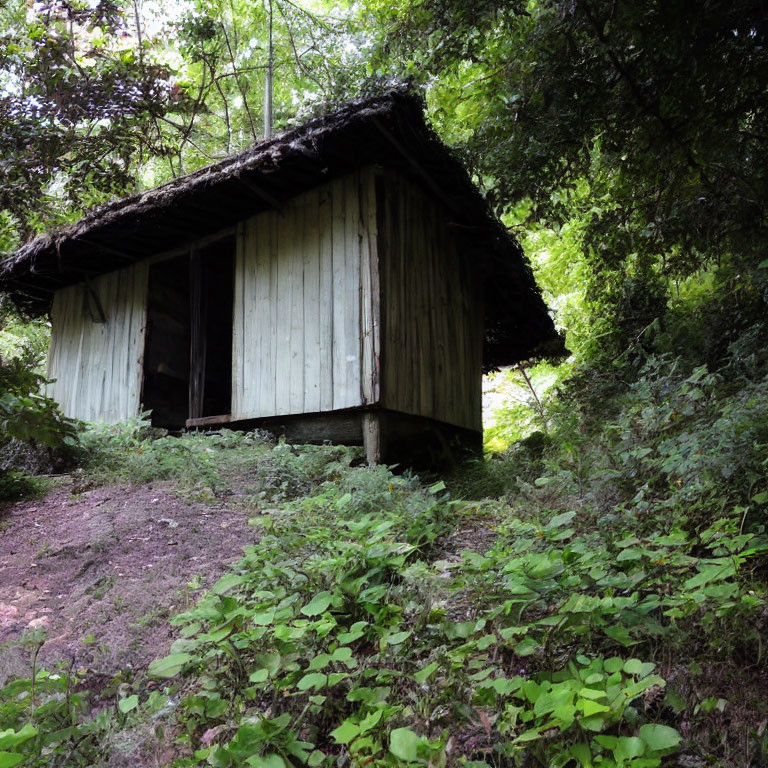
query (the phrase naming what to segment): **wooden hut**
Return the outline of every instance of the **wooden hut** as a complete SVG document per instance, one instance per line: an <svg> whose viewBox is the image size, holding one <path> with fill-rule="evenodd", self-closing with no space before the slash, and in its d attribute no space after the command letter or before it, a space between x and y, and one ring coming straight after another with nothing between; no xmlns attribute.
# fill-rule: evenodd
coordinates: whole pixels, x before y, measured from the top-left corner
<svg viewBox="0 0 768 768"><path fill-rule="evenodd" d="M421 99L400 89L379 96L354 102L207 167L140 194L102 206L76 224L31 240L0 266L0 286L26 314L51 315L52 335L48 364L51 393L67 416L88 421L117 422L151 409L153 424L174 430L224 424L265 427L295 440L364 443L369 460L399 459L404 448L458 439L466 445L481 445L481 372L563 349L518 243L491 213L461 165L425 122Z"/></svg>

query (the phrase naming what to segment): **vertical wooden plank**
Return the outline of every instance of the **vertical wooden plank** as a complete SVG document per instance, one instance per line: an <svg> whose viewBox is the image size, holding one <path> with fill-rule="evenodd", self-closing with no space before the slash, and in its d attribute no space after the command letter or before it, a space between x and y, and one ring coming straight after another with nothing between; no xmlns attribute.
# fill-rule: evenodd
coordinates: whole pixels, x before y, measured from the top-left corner
<svg viewBox="0 0 768 768"><path fill-rule="evenodd" d="M334 309L335 303L333 257L333 190L327 186L319 190L317 223L319 238L319 323L318 332L320 373L319 411L333 410L334 376Z"/></svg>
<svg viewBox="0 0 768 768"><path fill-rule="evenodd" d="M290 413L290 399L289 378L291 367L291 335L293 304L293 262L291 258L290 228L285 226L285 221L289 214L287 207L274 228L276 234L277 284L277 294L275 302L277 338L275 396L275 414L281 415Z"/></svg>
<svg viewBox="0 0 768 768"><path fill-rule="evenodd" d="M98 358L101 358L101 375L96 396L93 401L93 407L99 414L98 419L105 421L117 421L120 408L125 403L127 389L131 384L124 380L117 386L118 373L115 369L116 364L125 352L128 344L126 322L119 322L124 316L127 302L125 298L130 298L130 289L132 281L121 280L121 271L107 275L95 283L94 290L105 313L105 323L93 323L93 331L97 338L98 357L92 362L98 366ZM124 282L130 282L127 287Z"/></svg>
<svg viewBox="0 0 768 768"><path fill-rule="evenodd" d="M260 318L259 290L263 290L261 278L261 262L268 259L268 253L262 246L263 220L254 217L245 222L243 243L243 278L242 309L243 337L241 367L241 385L243 392L243 405L237 413L245 417L258 412L259 395L263 379L269 372L260 366L262 324ZM266 286L268 291L268 280Z"/></svg>
<svg viewBox="0 0 768 768"><path fill-rule="evenodd" d="M233 301L232 369L232 414L235 419L243 417L246 412L244 405L245 388L244 383L245 334L246 318L246 304L244 300L245 281L244 276L246 252L246 232L251 220L238 223L236 238L235 265L233 288L234 292Z"/></svg>
<svg viewBox="0 0 768 768"><path fill-rule="evenodd" d="M361 337L362 345L361 392L363 404L379 403L380 398L379 371L380 348L379 343L379 327L380 323L379 308L380 289L377 247L377 224L376 217L375 178L371 169L362 172L359 225L361 248L360 260L361 280Z"/></svg>
<svg viewBox="0 0 768 768"><path fill-rule="evenodd" d="M345 289L346 359L346 402L348 407L359 404L362 398L361 387L361 278L360 274L361 262L360 207L360 174L356 173L344 178L346 207L345 228L345 247L346 277Z"/></svg>
<svg viewBox="0 0 768 768"><path fill-rule="evenodd" d="M332 368L333 372L333 409L346 407L346 355L347 341L346 337L347 325L345 321L346 279L346 265L345 261L346 243L345 236L346 214L346 198L344 192L343 180L337 180L332 184L333 206L332 238L333 304Z"/></svg>
<svg viewBox="0 0 768 768"><path fill-rule="evenodd" d="M83 350L87 347L85 335L86 331L86 315L84 307L84 288L81 284L78 288L77 297L78 301L73 302L73 318L77 318L76 330L77 348L73 361L74 365L74 375L71 387L72 392L71 399L72 415L76 418L88 418L87 410L83 410L87 404L80 389L83 378Z"/></svg>
<svg viewBox="0 0 768 768"><path fill-rule="evenodd" d="M55 375L58 381L57 389L60 393L59 402L65 415L75 416L74 407L75 403L74 394L76 366L79 366L79 359L77 355L80 338L80 314L76 314L80 296L80 286L72 286L64 289L65 305L66 309L64 330L62 334L61 367L56 371Z"/></svg>
<svg viewBox="0 0 768 768"><path fill-rule="evenodd" d="M253 219L253 247L256 252L251 254L255 268L252 273L252 280L250 316L254 319L251 328L251 338L249 345L248 367L246 376L250 381L254 391L254 396L249 402L251 414L258 415L271 412L274 406L275 376L272 337L275 331L272 319L270 305L271 276L273 268L273 255L270 238L270 232L274 213Z"/></svg>
<svg viewBox="0 0 768 768"><path fill-rule="evenodd" d="M322 368L320 356L321 305L320 278L321 262L319 224L319 192L313 191L304 196L305 200L302 207L303 216L302 241L304 300L304 337L303 341L304 359L304 386L302 412L309 413L321 411L321 386Z"/></svg>
<svg viewBox="0 0 768 768"><path fill-rule="evenodd" d="M403 351L403 329L400 319L400 309L402 301L402 281L399 270L400 254L399 208L394 192L391 172L386 172L382 182L383 212L382 218L385 224L385 250L382 256L384 281L383 292L386 298L384 306L384 320L385 334L383 341L384 349L383 357L385 361L383 391L385 407L394 410L401 410L399 379L399 373Z"/></svg>
<svg viewBox="0 0 768 768"><path fill-rule="evenodd" d="M305 212L305 195L292 202L285 218L284 227L286 235L287 255L291 265L290 291L291 295L290 330L290 363L288 373L288 390L289 394L288 413L299 414L303 412L304 405L305 333L304 300L304 244L303 239Z"/></svg>
<svg viewBox="0 0 768 768"><path fill-rule="evenodd" d="M147 308L149 267L146 261L134 266L134 286L131 307L130 332L130 348L127 361L128 371L128 378L132 383L132 389L124 411L120 416L121 420L137 415L141 406L141 397L143 377L143 353L145 346L147 319Z"/></svg>
<svg viewBox="0 0 768 768"><path fill-rule="evenodd" d="M269 413L274 415L279 413L277 395L278 389L284 384L279 378L280 357L277 350L281 345L278 338L279 328L278 322L281 316L280 299L280 256L277 226L279 220L277 214L269 212L269 251L270 255L269 270L269 325L271 329L269 339L272 364L271 372L272 378L269 401L266 405Z"/></svg>

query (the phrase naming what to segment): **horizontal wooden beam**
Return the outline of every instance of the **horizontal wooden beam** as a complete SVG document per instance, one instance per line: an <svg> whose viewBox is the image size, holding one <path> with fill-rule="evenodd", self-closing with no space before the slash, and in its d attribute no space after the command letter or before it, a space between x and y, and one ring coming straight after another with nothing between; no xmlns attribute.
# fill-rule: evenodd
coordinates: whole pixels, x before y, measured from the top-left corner
<svg viewBox="0 0 768 768"><path fill-rule="evenodd" d="M231 414L225 414L223 415L211 416L192 418L186 419L186 427L195 427L210 426L230 423L232 420Z"/></svg>

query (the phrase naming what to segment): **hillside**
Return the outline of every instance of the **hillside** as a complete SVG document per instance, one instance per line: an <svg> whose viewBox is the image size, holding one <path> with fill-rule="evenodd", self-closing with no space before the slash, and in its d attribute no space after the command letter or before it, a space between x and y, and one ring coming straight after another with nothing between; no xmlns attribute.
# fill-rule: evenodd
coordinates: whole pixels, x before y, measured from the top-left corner
<svg viewBox="0 0 768 768"><path fill-rule="evenodd" d="M89 435L91 462L40 499L10 506L3 513L3 567L17 585L16 602L36 585L43 593L23 608L51 620L3 647L17 659L0 695L0 765L211 765L215 766L382 765L623 765L758 766L766 763L768 710L765 501L766 402L761 381L736 388L700 368L685 374L672 359L657 359L627 393L613 399L610 426L588 434L561 415L549 437L533 435L498 458L428 482L381 467L362 466L354 449L273 444L263 436L232 433L177 439L151 436L141 425ZM78 662L57 665L62 625ZM44 596L58 590L64 609L46 612ZM65 532L72 547L43 545ZM158 576L135 582L150 564ZM84 513L73 527L72 507Z"/></svg>

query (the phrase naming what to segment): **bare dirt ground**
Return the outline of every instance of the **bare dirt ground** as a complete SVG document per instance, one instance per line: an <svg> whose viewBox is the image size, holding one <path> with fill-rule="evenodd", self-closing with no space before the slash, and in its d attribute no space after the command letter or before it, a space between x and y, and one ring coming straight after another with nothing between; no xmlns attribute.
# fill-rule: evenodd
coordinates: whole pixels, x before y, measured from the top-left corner
<svg viewBox="0 0 768 768"><path fill-rule="evenodd" d="M45 498L0 506L0 684L14 674L28 674L30 653L24 641L35 628L44 628L46 639L37 658L46 667L59 662L110 674L123 667L140 668L167 651L174 637L166 619L190 605L202 588L212 585L241 553L244 545L254 542L255 532L248 524L246 510L220 500L200 502L175 492L171 483L137 487L111 486L76 493L71 481L63 477Z"/></svg>

